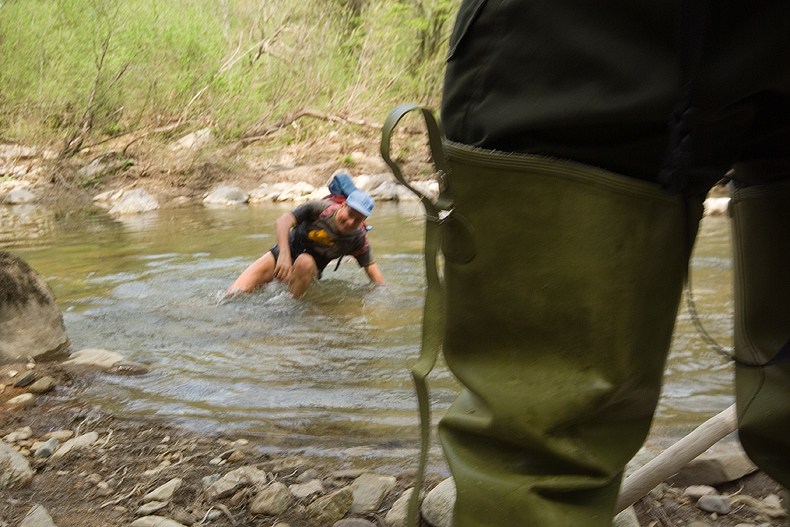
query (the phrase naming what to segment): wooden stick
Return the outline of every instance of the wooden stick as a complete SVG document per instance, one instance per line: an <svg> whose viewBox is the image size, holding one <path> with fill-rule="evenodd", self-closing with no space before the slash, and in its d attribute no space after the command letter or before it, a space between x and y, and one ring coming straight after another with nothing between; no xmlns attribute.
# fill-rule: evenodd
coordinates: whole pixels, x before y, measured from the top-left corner
<svg viewBox="0 0 790 527"><path fill-rule="evenodd" d="M733 405L705 422L688 435L673 445L625 479L621 487L616 509L617 514L632 505L651 490L677 472L687 464L724 437L736 430L737 424L735 405Z"/></svg>

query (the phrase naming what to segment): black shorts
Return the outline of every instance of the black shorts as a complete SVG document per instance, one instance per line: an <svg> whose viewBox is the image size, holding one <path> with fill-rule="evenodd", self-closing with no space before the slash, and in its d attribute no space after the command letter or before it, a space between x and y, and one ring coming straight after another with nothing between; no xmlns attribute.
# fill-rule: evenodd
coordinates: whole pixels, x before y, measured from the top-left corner
<svg viewBox="0 0 790 527"><path fill-rule="evenodd" d="M307 250L299 244L291 240L290 249L292 261L295 261L298 256L304 253L309 254L316 262L318 272L316 278L320 279L324 270L330 261L323 258L320 258ZM270 251L274 257L276 262L279 257L279 249L278 245L273 245L270 249Z"/></svg>

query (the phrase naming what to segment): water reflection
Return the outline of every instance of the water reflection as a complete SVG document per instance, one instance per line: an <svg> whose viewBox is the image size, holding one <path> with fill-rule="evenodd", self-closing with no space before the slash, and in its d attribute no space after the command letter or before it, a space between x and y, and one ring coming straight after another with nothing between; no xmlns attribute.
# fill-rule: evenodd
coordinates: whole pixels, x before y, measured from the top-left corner
<svg viewBox="0 0 790 527"><path fill-rule="evenodd" d="M351 259L334 271L328 267L323 280L312 286L301 301L292 300L281 285L272 285L260 293L220 303L224 290L246 266L273 243L272 224L290 205L237 209L175 209L146 214L121 222L93 210L72 211L0 224L0 246L27 260L50 284L63 311L67 332L75 349L98 347L120 352L131 360L153 365L153 373L138 377L103 376L84 391L85 400L127 416L159 416L203 430L229 429L266 438L272 449L307 448L318 453L339 452L370 455L384 447L390 456L413 455L418 440L416 405L408 370L418 354L424 286L422 251L423 226L414 206L379 205L372 219L371 241L388 286L373 287ZM726 359L711 351L697 333L686 310L681 307L653 442L670 441L732 403L732 370ZM729 224L725 218L709 218L703 223L693 261L693 294L706 330L724 345L731 346L732 298ZM435 414L440 415L453 400L458 387L441 363L429 379Z"/></svg>

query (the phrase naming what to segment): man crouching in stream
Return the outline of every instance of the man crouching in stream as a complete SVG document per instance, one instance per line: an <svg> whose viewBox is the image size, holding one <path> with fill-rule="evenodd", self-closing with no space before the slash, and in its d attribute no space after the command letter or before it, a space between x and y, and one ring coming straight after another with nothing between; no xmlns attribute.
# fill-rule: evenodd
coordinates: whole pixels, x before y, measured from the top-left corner
<svg viewBox="0 0 790 527"><path fill-rule="evenodd" d="M342 204L328 199L307 202L277 219L275 225L277 245L247 268L228 289L226 297L252 292L275 279L287 284L289 293L295 298L302 297L313 279L320 278L323 271L331 260L349 255L354 257L373 283L384 284L384 278L375 262L363 222L371 214L375 201L363 191L353 190Z"/></svg>

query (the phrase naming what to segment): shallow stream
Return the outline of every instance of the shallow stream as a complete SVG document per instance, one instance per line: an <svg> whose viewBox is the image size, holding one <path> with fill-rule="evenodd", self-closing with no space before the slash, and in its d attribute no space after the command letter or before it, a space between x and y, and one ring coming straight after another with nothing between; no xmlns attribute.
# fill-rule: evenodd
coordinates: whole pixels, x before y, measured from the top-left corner
<svg viewBox="0 0 790 527"><path fill-rule="evenodd" d="M128 359L153 366L151 374L139 376L100 375L81 395L85 401L125 416L156 416L204 432L224 431L261 437L272 452L298 451L314 455L377 457L413 462L418 441L418 420L409 369L418 355L424 287L422 252L423 224L416 204L396 205L379 204L371 220L371 241L388 286L373 287L353 260L344 261L335 272L333 263L301 301L292 300L281 285L273 285L258 293L222 303L220 297L237 275L273 243L273 223L291 204L233 209L188 208L157 211L120 221L95 210L44 212L31 208L4 209L0 218L0 247L22 258L47 279L60 305L72 349L103 348L121 353ZM661 402L650 441L665 446L732 403L732 367L700 337L685 306L681 308ZM709 333L725 346L731 345L732 311L730 236L727 218L705 218L693 260L694 295L701 318ZM441 363L429 377L435 421L453 400L458 386Z"/></svg>

